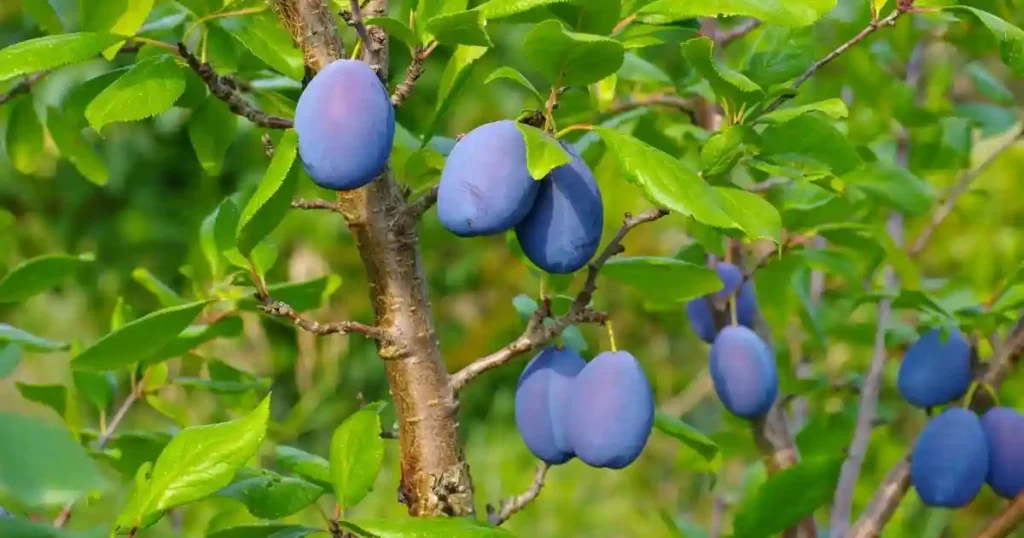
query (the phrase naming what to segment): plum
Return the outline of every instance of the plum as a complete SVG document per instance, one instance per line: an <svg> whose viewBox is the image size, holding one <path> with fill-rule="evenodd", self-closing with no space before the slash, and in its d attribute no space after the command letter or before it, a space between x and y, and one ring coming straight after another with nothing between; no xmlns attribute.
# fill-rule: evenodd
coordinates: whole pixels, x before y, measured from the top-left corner
<svg viewBox="0 0 1024 538"><path fill-rule="evenodd" d="M709 368L716 393L726 408L734 415L749 420L755 420L765 415L771 408L777 396L779 382L776 362L773 353L759 336L749 328L742 326L726 326L717 334L710 351Z"/></svg>
<svg viewBox="0 0 1024 538"><path fill-rule="evenodd" d="M1006 498L1016 497L1024 488L1024 415L1014 409L1005 407L994 407L985 413L981 419L981 423L987 441L989 465L987 481L991 488L999 495Z"/></svg>
<svg viewBox="0 0 1024 538"><path fill-rule="evenodd" d="M756 298L752 282L748 279L744 284L742 270L735 265L725 262L719 262L715 268L723 284L723 289L713 295L716 300L726 301L739 287L736 297L737 321L740 325L753 329L757 310ZM689 322L700 339L707 343L712 343L717 334L711 309L704 296L688 301L686 309ZM731 314L731 310L727 308L727 312Z"/></svg>
<svg viewBox="0 0 1024 538"><path fill-rule="evenodd" d="M330 63L317 74L303 91L298 101L295 114L295 129L299 137L298 152L306 170L315 183L325 188L342 191L351 190L364 186L380 174L385 169L393 144L395 132L394 108L386 89L372 69L362 61L341 59Z"/></svg>
<svg viewBox="0 0 1024 538"><path fill-rule="evenodd" d="M967 505L976 497L984 484L989 471L989 451L982 423L976 414L963 408L949 408L932 419L923 430L912 452L911 467L911 481L923 502L928 506L954 508Z"/></svg>
<svg viewBox="0 0 1024 538"><path fill-rule="evenodd" d="M568 144L562 144L573 159L570 163L552 170L542 181L531 210L515 227L516 236L526 256L540 268L550 273L562 274L571 273L583 267L596 253L600 242L603 225L603 203L596 179L585 161Z"/></svg>
<svg viewBox="0 0 1024 538"><path fill-rule="evenodd" d="M943 341L939 329L932 329L924 334L906 350L904 359L899 369L897 381L898 390L906 400L917 407L926 408L946 404L964 396L973 379L971 367L971 350L969 344L958 330L954 330L947 340Z"/></svg>
<svg viewBox="0 0 1024 538"><path fill-rule="evenodd" d="M523 219L531 209L541 185L531 177L527 167L525 141L513 120L501 120L477 127L458 141L447 158L440 181L437 202L438 216L443 226L456 235L463 237L497 234L511 229Z"/></svg>
<svg viewBox="0 0 1024 538"><path fill-rule="evenodd" d="M526 445L535 456L551 465L560 464L572 459L574 453L566 435L565 416L571 382L586 365L584 359L570 347L561 349L550 345L533 358L521 374L517 387L515 401L515 415L517 427Z"/></svg>
<svg viewBox="0 0 1024 538"><path fill-rule="evenodd" d="M640 455L647 443L654 422L654 403L652 390L646 375L637 360L628 351L602 352L588 363L572 383L566 414L566 424L569 442L580 460L593 467L615 469L625 468Z"/></svg>

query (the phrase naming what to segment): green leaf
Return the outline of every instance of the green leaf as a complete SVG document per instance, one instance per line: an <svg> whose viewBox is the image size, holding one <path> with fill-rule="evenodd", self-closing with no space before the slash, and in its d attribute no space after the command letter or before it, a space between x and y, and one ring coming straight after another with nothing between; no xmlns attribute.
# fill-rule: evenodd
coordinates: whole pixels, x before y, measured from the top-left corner
<svg viewBox="0 0 1024 538"><path fill-rule="evenodd" d="M847 117L848 113L848 109L845 103L839 98L832 98L809 104L778 109L758 117L755 123L772 124L779 124L787 122L804 114L815 112L821 112L833 119L842 119Z"/></svg>
<svg viewBox="0 0 1024 538"><path fill-rule="evenodd" d="M748 52L743 71L748 78L763 88L769 88L793 79L803 73L816 59L815 34L811 28L794 29L777 26L768 26L761 29L755 42Z"/></svg>
<svg viewBox="0 0 1024 538"><path fill-rule="evenodd" d="M861 166L862 160L848 136L838 130L827 116L819 112L810 112L798 116L784 123L768 125L761 134L761 157L785 157L796 156L803 160L808 159L825 165L836 175L846 174Z"/></svg>
<svg viewBox="0 0 1024 538"><path fill-rule="evenodd" d="M716 61L714 55L714 43L709 37L701 37L686 41L681 46L683 55L695 70L708 82L716 96L727 99L735 103L751 103L756 102L764 98L765 94L763 89L744 75Z"/></svg>
<svg viewBox="0 0 1024 538"><path fill-rule="evenodd" d="M301 80L304 75L302 54L297 48L291 35L280 23L277 17L270 13L261 13L256 15L243 17L228 17L217 19L218 24L255 56L274 69L293 80Z"/></svg>
<svg viewBox="0 0 1024 538"><path fill-rule="evenodd" d="M527 167L533 180L542 180L551 170L570 163L572 158L562 145L555 139L540 129L521 123L516 122L516 126L523 136L526 148Z"/></svg>
<svg viewBox="0 0 1024 538"><path fill-rule="evenodd" d="M735 16L747 16L760 19L770 24L792 27L799 27L811 25L830 11L836 4L838 0L690 0L683 2L676 0L656 0L637 11L637 21L658 24L667 24L687 19L702 17Z"/></svg>
<svg viewBox="0 0 1024 538"><path fill-rule="evenodd" d="M234 140L238 129L237 117L221 99L210 95L204 102L192 115L188 124L188 131L189 137L200 163L205 171L215 177L221 173L222 165L226 152Z"/></svg>
<svg viewBox="0 0 1024 538"><path fill-rule="evenodd" d="M124 511L118 521L139 521L151 514L160 512L207 497L229 484L237 471L256 454L266 435L269 413L270 397L269 395L247 416L232 421L215 424L189 427L178 433L164 449L153 466L151 480L138 497L138 502L128 506L132 510Z"/></svg>
<svg viewBox="0 0 1024 538"><path fill-rule="evenodd" d="M275 149L273 157L261 182L242 211L236 230L237 246L243 256L248 256L259 242L263 240L280 222L290 207L291 199L297 184L299 167L293 167L297 152L298 137L296 131L290 129L285 131Z"/></svg>
<svg viewBox="0 0 1024 538"><path fill-rule="evenodd" d="M42 405L54 410L63 420L68 412L68 406L74 404L68 400L68 390L66 386L53 384L45 385L33 385L20 382L15 383L18 392L25 399Z"/></svg>
<svg viewBox="0 0 1024 538"><path fill-rule="evenodd" d="M831 499L844 458L844 456L829 458L807 459L770 477L765 483L760 486L756 494L745 499L737 510L734 522L734 535L746 538L759 538L771 536L790 527L812 513Z"/></svg>
<svg viewBox="0 0 1024 538"><path fill-rule="evenodd" d="M189 325L168 343L164 345L155 353L144 360L149 364L154 364L161 361L180 356L206 342L216 338L231 338L241 334L243 327L241 318L233 316L222 318L211 324L197 325Z"/></svg>
<svg viewBox="0 0 1024 538"><path fill-rule="evenodd" d="M841 177L848 185L880 199L903 213L915 216L925 214L930 210L933 200L932 189L928 183L918 178L906 169L895 165L879 161L867 164L856 170Z"/></svg>
<svg viewBox="0 0 1024 538"><path fill-rule="evenodd" d="M295 447L284 445L278 445L275 450L276 462L283 468L323 487L332 488L330 463L325 459L317 455L309 453Z"/></svg>
<svg viewBox="0 0 1024 538"><path fill-rule="evenodd" d="M112 404L117 384L117 378L110 372L97 373L87 371L73 370L72 373L74 384L78 392L82 395L99 410L105 410Z"/></svg>
<svg viewBox="0 0 1024 538"><path fill-rule="evenodd" d="M718 196L704 180L689 170L678 160L660 150L613 129L599 127L595 129L604 141L608 149L615 157L630 181L640 187L651 202L659 206L690 217L710 226L721 228L737 228L735 221L720 208Z"/></svg>
<svg viewBox="0 0 1024 538"><path fill-rule="evenodd" d="M268 378L261 381L221 381L190 377L178 377L174 380L174 384L186 388L202 390L221 395L240 394L256 391L261 392L269 390L271 382Z"/></svg>
<svg viewBox="0 0 1024 538"><path fill-rule="evenodd" d="M146 269L139 267L132 271L131 275L134 280L157 298L161 305L165 307L177 306L183 303L183 301L174 290L159 280Z"/></svg>
<svg viewBox="0 0 1024 538"><path fill-rule="evenodd" d="M702 457L714 470L721 466L722 456L719 446L712 440L692 426L657 409L655 415L654 428L678 440Z"/></svg>
<svg viewBox="0 0 1024 538"><path fill-rule="evenodd" d="M126 324L103 337L70 361L75 369L97 371L112 370L131 364L148 359L171 341L189 325L207 305L211 301L204 301L159 310Z"/></svg>
<svg viewBox="0 0 1024 538"><path fill-rule="evenodd" d="M351 415L337 427L332 437L330 448L330 461L331 481L333 485L337 502L344 509L349 509L358 504L371 490L380 471L383 462L384 440L380 437L381 425L379 414L384 404L378 403L365 406Z"/></svg>
<svg viewBox="0 0 1024 538"><path fill-rule="evenodd" d="M615 75L624 80L644 83L672 85L671 77L658 66L644 59L633 52L626 52L624 56L624 60L622 65Z"/></svg>
<svg viewBox="0 0 1024 538"><path fill-rule="evenodd" d="M44 147L44 131L35 109L33 97L29 95L15 99L8 121L5 139L5 144L11 163L15 169L24 174L31 175L38 170L46 154Z"/></svg>
<svg viewBox="0 0 1024 538"><path fill-rule="evenodd" d="M388 36L401 41L408 46L410 50L414 50L421 44L418 38L411 28L405 23L392 17L364 17L364 23L368 26L377 26L383 29Z"/></svg>
<svg viewBox="0 0 1024 538"><path fill-rule="evenodd" d="M107 538L107 533L103 527L77 531L53 527L49 522L43 523L9 516L0 518L0 536L7 538ZM34 0L26 3L27 4L34 3Z"/></svg>
<svg viewBox="0 0 1024 538"><path fill-rule="evenodd" d="M0 280L0 303L20 302L51 288L73 275L76 270L94 260L93 254L84 254L77 256L62 254L51 254L34 258L22 263L11 270Z"/></svg>
<svg viewBox="0 0 1024 538"><path fill-rule="evenodd" d="M278 284L268 286L268 292L274 299L286 303L299 312L318 308L325 304L328 297L334 293L341 286L341 278L336 275L327 275L315 279L303 282ZM257 310L259 302L253 297L248 296L238 301L238 308L248 310Z"/></svg>
<svg viewBox="0 0 1024 538"><path fill-rule="evenodd" d="M142 26L153 7L155 0L80 0L81 25L84 30L98 32L104 32L124 36L133 36ZM124 42L123 41L110 46L102 54L108 60L112 60Z"/></svg>
<svg viewBox="0 0 1024 538"><path fill-rule="evenodd" d="M22 358L22 352L21 347L15 344L3 343L0 346L0 379L5 379L16 370Z"/></svg>
<svg viewBox="0 0 1024 538"><path fill-rule="evenodd" d="M142 120L162 113L171 108L184 91L186 85L184 75L170 55L157 55L140 61L93 99L85 109L85 116L91 126L98 132L105 126L111 123Z"/></svg>
<svg viewBox="0 0 1024 538"><path fill-rule="evenodd" d="M521 86L529 90L534 97L541 103L545 101L538 90L535 87L522 73L511 67L505 66L501 66L491 72L484 81L484 85L499 79L508 79L517 83Z"/></svg>
<svg viewBox="0 0 1024 538"><path fill-rule="evenodd" d="M485 30L486 22L481 11L475 9L468 11L464 11L437 16L427 22L426 27L427 31L431 33L438 42L447 44L492 47L493 43Z"/></svg>
<svg viewBox="0 0 1024 538"><path fill-rule="evenodd" d="M871 6L873 13L877 16L887 4L889 0L871 0Z"/></svg>
<svg viewBox="0 0 1024 538"><path fill-rule="evenodd" d="M122 40L122 37L103 33L81 32L77 33L55 35L21 41L0 50L0 80L5 80L18 75L52 69L88 59L98 54L107 47Z"/></svg>
<svg viewBox="0 0 1024 538"><path fill-rule="evenodd" d="M958 5L945 7L946 10L966 11L973 15L984 25L989 29L998 42L1001 60L1019 76L1024 75L1024 31L1010 23L988 12L969 6Z"/></svg>
<svg viewBox="0 0 1024 538"><path fill-rule="evenodd" d="M239 215L238 209L233 200L229 197L221 202L216 209L203 220L200 229L200 247L214 277L218 279L222 276L226 267L221 263L224 259L223 252L235 249L235 236Z"/></svg>
<svg viewBox="0 0 1024 538"><path fill-rule="evenodd" d="M206 534L206 538L303 538L316 534L327 534L327 532L320 529L292 525L272 523L268 524L257 524L232 527L211 532Z"/></svg>
<svg viewBox="0 0 1024 538"><path fill-rule="evenodd" d="M88 180L96 185L101 186L105 185L109 178L109 171L106 164L93 148L86 141L82 135L80 127L57 109L50 107L47 113L47 128L61 156L69 160L76 169Z"/></svg>
<svg viewBox="0 0 1024 538"><path fill-rule="evenodd" d="M344 520L338 523L344 529L360 537L373 538L513 538L513 534L505 529L467 518L444 517L415 519L408 517L401 518Z"/></svg>
<svg viewBox="0 0 1024 538"><path fill-rule="evenodd" d="M456 49L448 63L442 75L436 100L437 105L431 120L429 129L423 139L421 147L426 147L433 135L438 129L442 119L454 102L456 97L469 78L472 66L490 49L486 47L466 46L459 45Z"/></svg>
<svg viewBox="0 0 1024 538"><path fill-rule="evenodd" d="M735 221L738 227L744 231L749 238L756 239L770 239L780 244L782 228L781 217L777 209L763 198L755 194L741 189L722 187L712 187L719 200L719 204Z"/></svg>
<svg viewBox="0 0 1024 538"><path fill-rule="evenodd" d="M41 353L64 351L70 348L70 344L63 342L54 341L39 337L23 330L4 323L0 323L0 345L15 344L25 351Z"/></svg>
<svg viewBox="0 0 1024 538"><path fill-rule="evenodd" d="M251 470L243 469L233 483L218 492L218 495L236 499L245 505L250 514L261 519L278 519L292 515L316 502L324 492L324 488L298 478L285 477L267 470Z"/></svg>
<svg viewBox="0 0 1024 538"><path fill-rule="evenodd" d="M76 501L88 495L106 490L109 485L83 447L71 437L66 430L52 426L37 418L8 413L0 413L0 439L5 440L0 445L0 493L31 507L57 506Z"/></svg>
<svg viewBox="0 0 1024 538"><path fill-rule="evenodd" d="M998 78L990 73L981 62L976 61L968 63L965 68L967 73L972 79L977 90L994 102L1003 105L1012 106L1014 102L1014 96L1010 89Z"/></svg>
<svg viewBox="0 0 1024 538"><path fill-rule="evenodd" d="M40 1L26 1L22 3L25 13L35 20L40 27L45 33L52 34L63 34L65 30L62 22L57 13L47 0Z"/></svg>
<svg viewBox="0 0 1024 538"><path fill-rule="evenodd" d="M673 258L661 257L616 257L609 260L602 269L603 276L628 284L636 288L647 298L659 304L669 304L682 302L722 290L722 283L715 271L705 266L693 264Z"/></svg>
<svg viewBox="0 0 1024 538"><path fill-rule="evenodd" d="M557 4L569 3L573 0L491 0L475 8L482 11L486 19L491 20L504 18L526 12L539 7Z"/></svg>
<svg viewBox="0 0 1024 538"><path fill-rule="evenodd" d="M725 126L721 131L716 133L701 147L700 158L704 176L714 176L729 173L743 157L757 152L757 134L751 127L743 125Z"/></svg>
<svg viewBox="0 0 1024 538"><path fill-rule="evenodd" d="M421 0L417 2L414 15L414 21L420 21L415 24L415 30L420 36L421 42L428 42L432 37L426 29L426 22L431 20L441 15L464 11L467 9L468 0Z"/></svg>
<svg viewBox="0 0 1024 538"><path fill-rule="evenodd" d="M565 29L557 19L550 19L535 26L525 38L523 46L528 59L553 85L557 80L560 86L582 86L597 82L618 71L624 60L624 47L616 40L596 35L572 32Z"/></svg>

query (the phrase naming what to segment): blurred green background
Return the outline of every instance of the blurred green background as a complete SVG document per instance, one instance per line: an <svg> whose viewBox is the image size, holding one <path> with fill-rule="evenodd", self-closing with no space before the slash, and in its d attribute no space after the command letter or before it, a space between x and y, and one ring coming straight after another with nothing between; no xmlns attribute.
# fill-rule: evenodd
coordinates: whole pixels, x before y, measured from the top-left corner
<svg viewBox="0 0 1024 538"><path fill-rule="evenodd" d="M91 184L45 140L43 149L16 168L6 154L0 157L0 270L46 253L95 253L97 261L64 285L18 306L0 305L0 320L46 337L90 343L106 332L119 297L139 315L160 308L156 298L131 276L140 266L185 297L209 286L198 241L200 224L226 196L253 189L269 163L260 138L264 131L242 121L218 177L207 174L196 159L186 128L192 110L184 105L149 121L115 125L90 140L110 169L106 186ZM575 460L552 470L539 500L507 522L507 528L527 537L705 537L716 498L735 505L765 477L747 425L725 413L706 378L707 347L690 331L682 307L653 308L632 288L604 279L595 302L611 314L619 348L631 351L646 368L660 405L715 438L725 455L721 467L714 470L677 441L655 431L641 459L624 471L594 470ZM913 132L912 169L941 189L955 182L961 166L982 161L1016 126L1013 102L993 102L966 65L977 65L1016 97L1024 88L998 61L995 41L974 22L952 25L938 18L908 18L849 52L805 87L800 103L845 94L853 104L843 128L855 143L889 144L893 122L907 114L898 80L914 43L924 35L939 34L926 51L921 110L971 122L970 141L950 156L948 147L932 145L928 122ZM808 402L795 430L804 455L841 454L851 435L857 402L854 390L870 359L876 312L870 303L853 308L846 290L860 290L862 278L870 278L878 264L850 254L848 260L814 265L827 273L827 293L815 311L806 303L807 266L791 269L782 258L756 277L763 310L773 329L785 391ZM333 428L364 400L390 399L382 365L372 344L358 336L316 338L250 312L241 337L210 342L197 352L272 381L274 428L261 453L270 464L274 443L294 444L324 456ZM451 372L509 342L525 327L511 300L519 294L537 297L540 281L514 254L504 237L460 239L443 230L432 210L421 225L421 247L445 359ZM1024 188L1020 179L1024 150L1009 150L978 179L918 261L927 287L949 304L986 300L1024 259ZM536 463L516 432L512 408L516 380L528 357L478 377L461 396L461 430L480 508L528 487ZM334 213L295 210L271 236L279 254L267 277L270 283L302 281L333 273L342 279L326 306L308 315L318 320L372 320L363 269L343 220ZM547 88L520 53L528 22L492 30L496 46L477 62L452 108L441 119L437 135L450 139L485 122L512 117L537 104L518 85L483 81L494 68L507 64L523 71L545 94ZM926 421L924 413L903 403L894 387L901 349L918 320L903 311L892 336L880 406L882 423L875 431L857 490L856 514ZM144 404L132 410L124 429L173 432L182 426L225 420L258 400L225 400L205 392L169 386L159 393L164 413ZM969 508L954 513L925 509L911 492L885 532L884 537L966 536L1003 504L987 489ZM634 50L620 72L619 95L689 91L696 81L673 44ZM57 422L55 412L21 398L14 383L70 383L67 354L26 355L15 373L0 381L0 408ZM685 160L695 159L701 132L688 127L688 115L670 109L645 107L630 114L634 135ZM98 59L48 76L27 95L0 107L0 125L6 125L13 107L29 99L40 114L48 107L62 108L80 83L133 60L124 54L111 64ZM193 504L144 533L148 536L192 536L253 518L233 499L215 499ZM828 17L793 42L794 52L819 57L868 23L867 1L843 0ZM611 157L598 148L587 153L605 198L606 240L626 213L651 207L623 177ZM431 58L411 98L398 112L398 123L415 136L428 129L451 48L442 46ZM629 255L691 256L688 222L674 216L636 230L625 242ZM257 102L290 108L299 94L299 83L267 75L257 58L235 46L234 72L255 82ZM397 443L389 441L384 469L373 494L355 510L360 514L399 515ZM40 35L38 24L17 0L0 2L0 46ZM564 94L557 115L559 125L597 121L589 91L575 88ZM123 499L110 498L77 510L71 527L110 521ZM163 31L155 24L181 10L162 0L148 22L157 29L144 35L174 43L176 31ZM1017 374L1002 389L1004 404L1024 405L1024 374ZM1011 2L970 2L1020 24L1024 18ZM608 346L601 328L581 327L589 358ZM725 59L736 66L759 36L758 31L729 47ZM392 46L392 87L404 73L409 50ZM69 28L75 27L76 0L51 0ZM807 354L811 378L798 382L792 375L801 350ZM331 198L306 178L299 196ZM420 188L436 180L436 171L404 179ZM289 520L319 525L319 515L308 509ZM196 367L187 358L170 362L172 374ZM908 237L914 238L928 216L908 220ZM97 412L82 404L83 423L96 425ZM410 0L392 2L394 14L408 13ZM409 155L400 135L396 157ZM767 245L748 245L755 258ZM120 379L119 399L126 394L127 380Z"/></svg>

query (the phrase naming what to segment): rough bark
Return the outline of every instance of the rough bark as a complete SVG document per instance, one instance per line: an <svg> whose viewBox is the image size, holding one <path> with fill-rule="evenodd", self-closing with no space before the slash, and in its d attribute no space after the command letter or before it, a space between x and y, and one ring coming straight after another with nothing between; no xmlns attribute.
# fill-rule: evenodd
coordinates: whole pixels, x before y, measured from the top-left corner
<svg viewBox="0 0 1024 538"><path fill-rule="evenodd" d="M385 361L386 371L399 422L398 433L401 457L401 480L399 498L413 515L470 515L474 513L472 480L458 438L457 404L440 351L422 266L416 220L410 217L399 186L389 170L362 189L338 193L338 207L348 224L365 268L377 325L389 338L378 344L380 356ZM338 57L343 50L328 0L270 0L275 12L280 16L302 50L309 70L314 73ZM370 34L379 46L365 56L381 77L387 79L387 38L379 30ZM365 7L369 13L386 12L387 0L373 0Z"/></svg>

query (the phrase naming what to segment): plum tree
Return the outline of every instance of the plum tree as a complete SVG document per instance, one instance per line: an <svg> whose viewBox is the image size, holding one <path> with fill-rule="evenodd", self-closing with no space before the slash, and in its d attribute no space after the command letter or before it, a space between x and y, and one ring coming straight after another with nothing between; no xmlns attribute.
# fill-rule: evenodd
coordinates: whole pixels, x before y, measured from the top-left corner
<svg viewBox="0 0 1024 538"><path fill-rule="evenodd" d="M515 401L515 420L522 439L532 453L538 458L550 464L561 464L573 458L574 452L566 434L565 422L566 404L572 381L587 364L574 349L548 346L532 359L523 371L517 385Z"/></svg>
<svg viewBox="0 0 1024 538"><path fill-rule="evenodd" d="M924 503L936 507L961 507L971 502L981 490L989 470L989 459L987 443L981 422L976 414L963 408L949 408L931 420L924 429L913 449L910 470L912 483Z"/></svg>
<svg viewBox="0 0 1024 538"><path fill-rule="evenodd" d="M601 194L593 174L584 160L567 144L562 144L572 157L572 162L555 169L542 180L535 200L530 211L515 227L516 236L526 256L540 268L551 273L571 273L583 267L595 254L599 246L603 224L603 206Z"/></svg>
<svg viewBox="0 0 1024 538"><path fill-rule="evenodd" d="M330 63L313 78L299 97L295 114L295 129L299 137L298 152L306 170L315 183L325 188L344 191L359 188L371 181L384 170L393 145L395 130L394 108L386 89L372 69L364 62L342 59Z"/></svg>
<svg viewBox="0 0 1024 538"><path fill-rule="evenodd" d="M777 396L778 390L778 374L774 356L767 346L755 332L745 326L728 326L723 328L715 339L710 351L709 368L716 393L726 408L734 415L750 420L762 417L769 411Z"/></svg>
<svg viewBox="0 0 1024 538"><path fill-rule="evenodd" d="M637 360L630 353L623 351L601 352L585 366L573 381L566 412L566 426L570 443L580 460L593 467L616 469L624 468L634 461L644 449L653 426L654 414L654 402L652 389L645 373Z"/></svg>
<svg viewBox="0 0 1024 538"><path fill-rule="evenodd" d="M999 495L1006 498L1016 497L1024 488L1024 451L1021 446L1024 441L1024 415L1014 409L1006 407L995 407L986 412L980 420L987 441L989 465L987 481L991 488Z"/></svg>
<svg viewBox="0 0 1024 538"><path fill-rule="evenodd" d="M733 264L725 262L719 262L715 268L723 284L723 289L713 295L715 301L725 301L739 289L736 298L737 320L740 325L753 329L757 310L756 298L752 282L748 280L744 282L742 269ZM707 343L712 343L715 339L717 333L711 309L707 303L706 296L689 301L686 308L688 320L698 337ZM731 314L731 306L726 309Z"/></svg>
<svg viewBox="0 0 1024 538"><path fill-rule="evenodd" d="M521 221L531 209L541 184L531 177L527 168L525 141L513 120L501 120L477 127L464 136L453 148L444 166L438 190L437 211L442 225L454 234L464 237L495 234L509 230Z"/></svg>
<svg viewBox="0 0 1024 538"><path fill-rule="evenodd" d="M963 396L969 387L972 379L970 346L958 330L953 330L948 339L943 341L940 329L932 329L924 334L908 348L899 370L897 382L899 391L906 400L915 406L925 408L949 403Z"/></svg>

